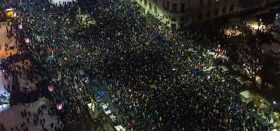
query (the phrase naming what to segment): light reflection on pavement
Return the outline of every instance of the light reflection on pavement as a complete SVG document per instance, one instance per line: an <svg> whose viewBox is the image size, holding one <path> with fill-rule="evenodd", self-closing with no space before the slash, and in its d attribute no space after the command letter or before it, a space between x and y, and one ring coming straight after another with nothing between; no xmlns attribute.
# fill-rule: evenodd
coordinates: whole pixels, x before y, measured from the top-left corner
<svg viewBox="0 0 280 131"><path fill-rule="evenodd" d="M1 27L0 28L0 40L1 38L0 45L0 58L1 60L7 58L12 55L16 54L17 52L15 39L14 37L8 38L7 36L6 27L7 29L6 23L0 23ZM10 94L7 89L6 86L9 82L5 79L4 74L4 72L6 71L2 70L0 72L0 113L5 111L9 109L10 106L9 103Z"/></svg>

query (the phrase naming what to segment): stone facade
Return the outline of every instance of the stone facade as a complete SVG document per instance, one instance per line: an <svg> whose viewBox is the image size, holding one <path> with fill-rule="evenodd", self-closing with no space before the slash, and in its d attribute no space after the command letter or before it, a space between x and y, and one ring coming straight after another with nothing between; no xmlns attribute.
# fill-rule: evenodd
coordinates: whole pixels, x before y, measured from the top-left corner
<svg viewBox="0 0 280 131"><path fill-rule="evenodd" d="M280 0L136 0L137 3L145 9L145 13L149 13L155 16L161 21L170 27L175 28L179 28L185 25L189 25L189 24L198 22L223 16L229 15L247 10L262 7L274 2L279 2Z"/></svg>

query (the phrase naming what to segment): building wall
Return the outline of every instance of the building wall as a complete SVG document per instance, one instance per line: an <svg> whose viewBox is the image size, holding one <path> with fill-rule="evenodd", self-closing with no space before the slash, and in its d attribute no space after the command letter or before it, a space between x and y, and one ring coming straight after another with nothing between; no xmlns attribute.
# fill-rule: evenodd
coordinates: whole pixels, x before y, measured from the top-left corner
<svg viewBox="0 0 280 131"><path fill-rule="evenodd" d="M226 15L230 14L238 9L237 7L238 5L238 0L191 0L192 2L192 9L191 9L193 16L192 15L193 21L193 22L202 21L208 19L209 19Z"/></svg>
<svg viewBox="0 0 280 131"><path fill-rule="evenodd" d="M183 2L187 0L136 0L138 4L142 6L144 8L145 12L145 13L149 13L153 15L161 21L166 24L170 27L174 26L176 27L180 27L182 23L187 23L187 21L185 21L185 18L187 18L188 14L186 5L180 5L181 7L178 6L180 2L185 3ZM181 11L181 9L183 8L186 11ZM175 4L174 7L175 8L172 8L173 4ZM184 7L182 6L186 6Z"/></svg>
<svg viewBox="0 0 280 131"><path fill-rule="evenodd" d="M272 84L276 86L276 87L280 87L280 81L279 83L280 75L280 56L279 52L278 54L267 53L266 55L265 53L264 60L264 70L263 68L264 81ZM272 48L274 48L273 46Z"/></svg>
<svg viewBox="0 0 280 131"><path fill-rule="evenodd" d="M138 4L142 6L145 10L145 13L149 13L153 15L159 19L164 23L170 27L179 28L182 26L210 19L235 13L244 11L250 9L256 8L264 6L268 3L280 1L280 0L136 0Z"/></svg>

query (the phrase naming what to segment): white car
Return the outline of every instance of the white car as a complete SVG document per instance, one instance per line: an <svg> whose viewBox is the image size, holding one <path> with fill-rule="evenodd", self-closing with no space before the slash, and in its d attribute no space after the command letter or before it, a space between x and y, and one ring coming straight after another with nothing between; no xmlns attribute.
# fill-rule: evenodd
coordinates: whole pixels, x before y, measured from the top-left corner
<svg viewBox="0 0 280 131"><path fill-rule="evenodd" d="M104 110L104 111L106 115L111 115L112 114L111 110L107 109Z"/></svg>
<svg viewBox="0 0 280 131"><path fill-rule="evenodd" d="M109 116L112 121L115 122L116 120L116 116L112 114L112 115Z"/></svg>
<svg viewBox="0 0 280 131"><path fill-rule="evenodd" d="M103 110L107 109L109 105L109 103L100 103L100 107L101 106Z"/></svg>

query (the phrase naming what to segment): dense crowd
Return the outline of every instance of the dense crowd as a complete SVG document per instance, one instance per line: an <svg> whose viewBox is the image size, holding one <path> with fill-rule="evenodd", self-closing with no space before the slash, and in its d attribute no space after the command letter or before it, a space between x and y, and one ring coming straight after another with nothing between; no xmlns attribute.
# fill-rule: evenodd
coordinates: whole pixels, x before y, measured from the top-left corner
<svg viewBox="0 0 280 131"><path fill-rule="evenodd" d="M121 117L116 123L137 130L156 130L165 129L186 130L190 129L207 130L268 130L272 126L266 122L260 122L254 115L257 111L253 106L242 103L239 94L242 85L234 79L229 73L222 68L219 61L209 54L221 48L219 40L210 40L205 36L195 32L184 33L177 31L167 31L165 27L150 16L143 16L138 6L131 2L118 0L86 0L55 5L45 0L21 0L10 4L18 10L19 18L14 22L16 27L21 24L23 29L17 28L16 34L19 39L24 52L29 54L39 71L30 73L41 77L38 86L47 87L54 87L54 92L50 91L53 107L59 106L58 111L64 122L75 122L75 117L80 114L76 111L84 107L84 100L90 97L92 89L85 86L84 77L79 72L83 71L89 76L90 84L99 85L95 82L107 83L106 86L116 108ZM84 21L82 17L77 17L85 13L95 20L95 24L86 24L90 21Z"/></svg>

